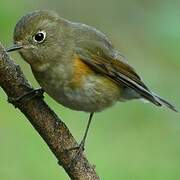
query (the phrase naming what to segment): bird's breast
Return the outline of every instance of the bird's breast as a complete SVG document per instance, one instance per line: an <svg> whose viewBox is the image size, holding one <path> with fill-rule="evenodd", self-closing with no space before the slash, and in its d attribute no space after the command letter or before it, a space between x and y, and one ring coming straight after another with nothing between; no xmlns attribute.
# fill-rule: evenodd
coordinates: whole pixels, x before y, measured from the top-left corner
<svg viewBox="0 0 180 180"><path fill-rule="evenodd" d="M34 72L35 77L44 90L48 94L55 100L61 104L72 109L80 111L93 112L100 111L114 104L118 100L120 99L122 93L122 89L113 82L104 76L95 72L87 65L82 61L76 57L76 58L71 65L71 67L66 67L70 65L61 66L63 64L56 66L52 67L48 70L40 73Z"/></svg>

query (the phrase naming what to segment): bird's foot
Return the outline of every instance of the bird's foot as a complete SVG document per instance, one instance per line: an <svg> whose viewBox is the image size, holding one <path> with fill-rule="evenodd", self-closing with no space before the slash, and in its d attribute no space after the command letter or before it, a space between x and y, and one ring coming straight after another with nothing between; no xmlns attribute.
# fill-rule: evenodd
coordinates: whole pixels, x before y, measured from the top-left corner
<svg viewBox="0 0 180 180"><path fill-rule="evenodd" d="M83 139L80 144L77 146L71 148L66 151L76 151L75 155L74 156L70 162L68 166L68 168L70 168L74 165L76 164L79 159L81 154L84 152L85 148L84 149L85 143L85 142Z"/></svg>
<svg viewBox="0 0 180 180"><path fill-rule="evenodd" d="M8 97L8 102L11 103L16 107L17 107L19 103L23 101L24 103L24 101L28 101L33 98L39 96L39 97L43 97L44 91L42 88L36 88L38 89L33 89L33 90L22 95L16 98L10 97Z"/></svg>

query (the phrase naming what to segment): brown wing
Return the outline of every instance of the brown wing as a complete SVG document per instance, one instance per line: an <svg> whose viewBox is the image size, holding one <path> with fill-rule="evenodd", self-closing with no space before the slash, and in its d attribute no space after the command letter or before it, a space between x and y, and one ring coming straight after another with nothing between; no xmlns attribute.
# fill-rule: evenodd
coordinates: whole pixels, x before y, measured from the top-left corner
<svg viewBox="0 0 180 180"><path fill-rule="evenodd" d="M122 86L122 84L127 87L133 89L138 93L144 98L148 100L154 104L158 106L160 106L164 105L173 110L175 110L174 106L173 106L169 103L163 99L153 94L141 80L140 78L133 68L124 61L116 58L113 53L109 53L107 48L100 44L93 42L90 45L88 41L88 44L77 47L76 52L79 57L87 64L98 72L103 74L119 85Z"/></svg>

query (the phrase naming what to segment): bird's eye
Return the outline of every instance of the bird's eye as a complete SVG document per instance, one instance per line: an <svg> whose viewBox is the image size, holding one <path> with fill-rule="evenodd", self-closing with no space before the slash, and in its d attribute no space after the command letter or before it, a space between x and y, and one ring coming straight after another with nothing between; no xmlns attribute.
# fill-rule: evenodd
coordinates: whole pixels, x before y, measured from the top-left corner
<svg viewBox="0 0 180 180"><path fill-rule="evenodd" d="M33 37L33 40L37 43L41 43L45 40L46 36L46 32L42 31L37 32Z"/></svg>

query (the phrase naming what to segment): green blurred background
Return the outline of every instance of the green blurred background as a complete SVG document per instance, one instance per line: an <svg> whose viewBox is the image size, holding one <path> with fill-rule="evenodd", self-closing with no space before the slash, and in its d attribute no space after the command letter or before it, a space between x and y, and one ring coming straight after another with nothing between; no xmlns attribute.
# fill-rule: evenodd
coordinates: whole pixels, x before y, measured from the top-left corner
<svg viewBox="0 0 180 180"><path fill-rule="evenodd" d="M20 0L16 1L8 0L1 0L0 5L0 40L6 47L12 43L12 37L13 29L18 19L27 12L39 9L51 9L56 11L62 16L68 19L85 23L96 27L108 35L118 49L128 58L130 63L135 67L144 80L154 91L170 100L180 109L180 13L179 9L180 5L180 1L172 0L153 0L149 1L139 0L110 0L112 1L94 0L89 1L81 0L56 0L52 1L44 0ZM103 112L96 114L93 121L86 146L86 153L91 163L95 165L98 173L103 180L117 179L130 180L180 180L180 121L179 114L172 112L166 108L162 109L157 108L150 104L134 101L125 103L118 103L113 107ZM24 180L41 179L45 180L54 179L68 179L68 177L62 168L58 166L57 161L46 145L23 115L16 109L6 102L7 97L1 89L0 98L0 180ZM63 119L79 142L82 137L87 122L88 114L81 112L76 112L65 108L59 105L46 95L45 99L55 112ZM31 73L29 66L16 53L11 54L17 63L20 64L25 74L34 87L39 87Z"/></svg>

